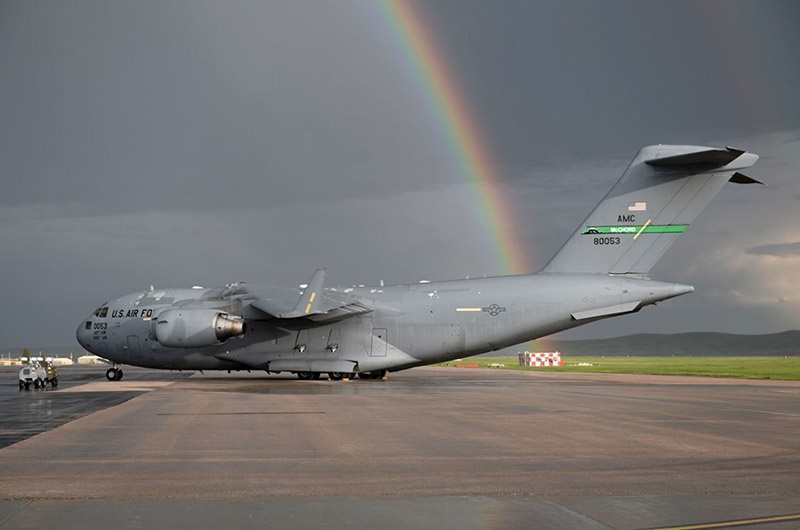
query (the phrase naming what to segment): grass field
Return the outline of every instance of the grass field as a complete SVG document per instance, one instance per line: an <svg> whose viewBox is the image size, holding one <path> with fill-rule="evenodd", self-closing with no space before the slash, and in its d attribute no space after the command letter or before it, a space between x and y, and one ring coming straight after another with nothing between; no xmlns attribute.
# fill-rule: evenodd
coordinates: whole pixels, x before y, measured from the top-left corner
<svg viewBox="0 0 800 530"><path fill-rule="evenodd" d="M516 357L476 357L441 364L445 366L469 365L476 364L482 368L489 368L559 372L619 373L663 375L685 375L755 379L800 380L800 356L784 357L582 357L562 357L564 367L520 367Z"/></svg>

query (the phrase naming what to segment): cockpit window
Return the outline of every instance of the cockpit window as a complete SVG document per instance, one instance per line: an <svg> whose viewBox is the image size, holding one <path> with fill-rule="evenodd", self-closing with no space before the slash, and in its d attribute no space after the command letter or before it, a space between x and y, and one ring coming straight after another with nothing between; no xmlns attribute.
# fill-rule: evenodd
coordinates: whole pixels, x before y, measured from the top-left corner
<svg viewBox="0 0 800 530"><path fill-rule="evenodd" d="M96 317L101 318L107 318L108 308L106 305L95 310L96 311L92 314Z"/></svg>

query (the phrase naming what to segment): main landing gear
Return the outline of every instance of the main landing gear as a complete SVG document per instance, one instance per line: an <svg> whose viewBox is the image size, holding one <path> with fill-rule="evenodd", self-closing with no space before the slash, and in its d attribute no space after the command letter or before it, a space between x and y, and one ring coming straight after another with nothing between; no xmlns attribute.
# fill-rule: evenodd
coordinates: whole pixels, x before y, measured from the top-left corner
<svg viewBox="0 0 800 530"><path fill-rule="evenodd" d="M123 372L119 364L115 363L113 367L108 369L106 372L106 376L107 380L112 381L117 381L121 380L123 376Z"/></svg>
<svg viewBox="0 0 800 530"><path fill-rule="evenodd" d="M358 377L362 379L380 379L386 376L386 370L378 370L380 371L368 372L359 372ZM352 379L357 375L355 373L335 372L330 372L328 375L329 379L333 381L338 381L345 378ZM297 377L301 380L319 380L322 374L318 372L311 372L303 371L301 372L297 372Z"/></svg>
<svg viewBox="0 0 800 530"><path fill-rule="evenodd" d="M383 379L386 375L386 370L377 370L379 371L367 372L359 372L358 376L362 379Z"/></svg>

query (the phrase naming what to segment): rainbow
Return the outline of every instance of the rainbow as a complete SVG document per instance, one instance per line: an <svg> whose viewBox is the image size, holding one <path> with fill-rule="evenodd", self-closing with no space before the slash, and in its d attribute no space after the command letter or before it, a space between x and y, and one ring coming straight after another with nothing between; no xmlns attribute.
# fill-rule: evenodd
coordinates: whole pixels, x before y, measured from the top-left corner
<svg viewBox="0 0 800 530"><path fill-rule="evenodd" d="M437 125L469 188L469 201L478 210L478 216L491 242L496 263L503 274L522 274L532 272L526 250L522 244L507 201L503 194L499 176L495 169L485 141L481 137L479 129L455 76L449 68L423 18L412 0L382 0L380 4L384 17L392 31L392 37L403 52L407 64L424 92Z"/></svg>

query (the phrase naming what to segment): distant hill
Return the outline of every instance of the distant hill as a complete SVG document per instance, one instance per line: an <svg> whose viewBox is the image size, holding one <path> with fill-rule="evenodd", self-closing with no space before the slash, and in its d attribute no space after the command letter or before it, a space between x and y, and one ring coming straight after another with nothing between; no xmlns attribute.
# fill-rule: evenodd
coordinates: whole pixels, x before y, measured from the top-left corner
<svg viewBox="0 0 800 530"><path fill-rule="evenodd" d="M575 356L758 356L775 356L800 355L800 330L791 330L779 333L760 335L743 335L707 332L698 332L675 334L637 334L606 339L582 340L552 340L542 341L543 351L558 350L562 355Z"/></svg>

